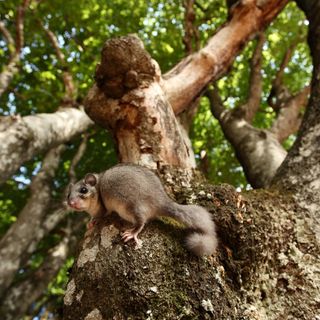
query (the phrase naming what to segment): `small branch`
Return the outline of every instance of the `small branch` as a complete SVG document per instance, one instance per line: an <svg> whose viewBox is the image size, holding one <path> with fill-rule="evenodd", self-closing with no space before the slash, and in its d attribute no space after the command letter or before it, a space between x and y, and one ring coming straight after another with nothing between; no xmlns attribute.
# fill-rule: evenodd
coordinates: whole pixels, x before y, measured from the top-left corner
<svg viewBox="0 0 320 320"><path fill-rule="evenodd" d="M15 51L15 43L13 38L10 32L6 27L3 21L0 21L0 30L2 33L7 43L8 47L11 57Z"/></svg>
<svg viewBox="0 0 320 320"><path fill-rule="evenodd" d="M24 42L24 20L25 12L28 6L29 6L30 0L23 0L22 5L21 5L18 7L16 23L16 52L20 52L23 46Z"/></svg>
<svg viewBox="0 0 320 320"><path fill-rule="evenodd" d="M256 47L251 60L250 80L249 95L246 105L245 119L248 123L252 123L254 117L260 106L261 97L262 93L262 76L261 72L262 64L262 50L266 39L264 33L259 33Z"/></svg>
<svg viewBox="0 0 320 320"><path fill-rule="evenodd" d="M200 46L199 41L199 32L197 26L194 25L196 17L196 14L193 7L194 3L194 0L185 0L183 3L185 9L184 22L184 29L185 33L183 38L183 42L185 46L185 50L187 55L188 55L194 52L193 44L194 42L195 50L199 50Z"/></svg>
<svg viewBox="0 0 320 320"><path fill-rule="evenodd" d="M221 123L223 120L223 114L225 113L229 113L226 108L225 108L222 100L217 87L215 85L213 89L207 89L206 93L205 91L205 96L209 99L211 112L216 119Z"/></svg>
<svg viewBox="0 0 320 320"><path fill-rule="evenodd" d="M265 37L264 33L259 33L256 46L251 59L250 64L250 70L249 91L247 101L243 104L234 109L233 113L238 115L236 117L241 117L247 121L248 123L252 123L254 117L260 106L261 97L262 93L262 77L261 73L262 63L262 52L263 46L265 42Z"/></svg>
<svg viewBox="0 0 320 320"><path fill-rule="evenodd" d="M18 64L20 60L20 53L24 43L24 33L23 35L24 27L24 20L25 12L29 4L30 0L23 0L22 5L19 6L17 10L16 27L16 36L14 41L10 33L6 28L3 23L0 24L0 28L8 42L8 46L10 54L9 62L4 66L3 70L0 75L0 96L6 91L15 74L19 71Z"/></svg>
<svg viewBox="0 0 320 320"><path fill-rule="evenodd" d="M286 51L282 59L280 66L272 83L272 87L269 96L267 100L269 105L276 111L277 111L292 97L289 92L288 88L283 84L283 79L284 71L290 61L295 48L301 39L298 37L289 47Z"/></svg>
<svg viewBox="0 0 320 320"><path fill-rule="evenodd" d="M75 170L78 164L82 158L86 150L89 136L89 134L84 132L82 141L76 153L71 162L70 168L69 171L70 183L75 183L77 179L76 176Z"/></svg>
<svg viewBox="0 0 320 320"><path fill-rule="evenodd" d="M272 125L270 130L276 137L280 143L287 139L290 135L296 133L300 126L302 119L302 109L306 106L310 92L310 86L306 86L304 89L294 96L289 99L286 103L280 110L277 117Z"/></svg>
<svg viewBox="0 0 320 320"><path fill-rule="evenodd" d="M64 102L69 104L70 103L74 102L74 99L76 92L74 83L73 78L70 72L65 59L65 55L64 54L59 46L58 40L56 36L50 29L45 27L41 21L39 21L40 24L42 28L45 32L49 39L56 53L57 58L58 60L61 64L63 72L63 80L65 88L65 94L63 100Z"/></svg>

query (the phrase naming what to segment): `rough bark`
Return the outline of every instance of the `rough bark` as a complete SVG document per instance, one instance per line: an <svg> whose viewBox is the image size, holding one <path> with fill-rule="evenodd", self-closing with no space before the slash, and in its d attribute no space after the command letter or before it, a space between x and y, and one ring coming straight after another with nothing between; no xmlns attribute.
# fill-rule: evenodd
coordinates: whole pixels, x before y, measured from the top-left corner
<svg viewBox="0 0 320 320"><path fill-rule="evenodd" d="M294 194L299 199L301 207L305 208L309 214L307 220L320 241L319 210L317 204L320 194L320 168L319 164L320 154L320 85L319 79L320 75L320 4L316 1L311 1L307 4L297 1L299 5L303 8L310 23L308 37L308 41L313 61L313 72L311 86L311 96L295 143L291 149L288 156L280 168L274 182L277 186L287 189Z"/></svg>
<svg viewBox="0 0 320 320"><path fill-rule="evenodd" d="M171 107L160 86L161 76L159 67L144 49L140 40L134 36L127 36L107 41L102 51L101 64L97 65L96 78L97 84L88 93L85 104L88 115L96 122L111 131L116 142L120 162L130 162L142 164L149 167L156 168L162 165L169 164L179 166L183 168L193 168L195 163L190 141L188 137L183 131L174 115Z"/></svg>
<svg viewBox="0 0 320 320"><path fill-rule="evenodd" d="M158 319L278 319L282 317L289 319L312 319L318 314L319 280L319 247L315 241L315 235L304 220L305 213L290 196L281 196L278 191L254 191L242 196L230 187L224 186L217 187L192 184L192 191L177 195L189 202L194 200L210 209L219 228L220 242L218 254L212 257L202 258L194 257L183 248L183 238L185 233L177 224L166 221L159 221L148 225L141 236L143 247L138 250L121 242L117 229L108 225L107 219L87 236L82 245L80 253L75 263L70 281L65 296L64 319L145 319L149 318ZM310 248L307 243L315 244Z"/></svg>
<svg viewBox="0 0 320 320"><path fill-rule="evenodd" d="M26 161L32 159L35 155L66 142L67 142L79 134L85 131L93 124L83 110L72 108L65 108L51 114L40 114L27 116L23 117L17 116L2 117L0 121L0 141L1 145L0 156L0 183L2 183L18 170L19 167Z"/></svg>

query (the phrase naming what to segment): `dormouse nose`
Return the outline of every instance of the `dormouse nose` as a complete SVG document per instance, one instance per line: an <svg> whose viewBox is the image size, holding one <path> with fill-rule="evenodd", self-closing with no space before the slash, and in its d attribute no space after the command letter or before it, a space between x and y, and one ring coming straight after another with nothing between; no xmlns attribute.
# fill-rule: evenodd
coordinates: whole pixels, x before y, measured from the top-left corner
<svg viewBox="0 0 320 320"><path fill-rule="evenodd" d="M68 202L70 206L74 206L76 203L77 202L73 199L70 199L69 197Z"/></svg>

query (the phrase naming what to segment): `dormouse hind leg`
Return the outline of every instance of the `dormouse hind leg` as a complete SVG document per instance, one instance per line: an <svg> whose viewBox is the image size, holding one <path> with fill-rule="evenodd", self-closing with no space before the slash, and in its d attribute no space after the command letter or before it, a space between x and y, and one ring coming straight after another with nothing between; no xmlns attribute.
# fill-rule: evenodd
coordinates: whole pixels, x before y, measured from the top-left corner
<svg viewBox="0 0 320 320"><path fill-rule="evenodd" d="M140 224L133 228L125 230L122 234L122 240L125 242L127 242L132 239L134 240L138 248L141 247L142 243L143 242L139 239L138 238L139 233L141 232L145 224L144 223L140 223Z"/></svg>

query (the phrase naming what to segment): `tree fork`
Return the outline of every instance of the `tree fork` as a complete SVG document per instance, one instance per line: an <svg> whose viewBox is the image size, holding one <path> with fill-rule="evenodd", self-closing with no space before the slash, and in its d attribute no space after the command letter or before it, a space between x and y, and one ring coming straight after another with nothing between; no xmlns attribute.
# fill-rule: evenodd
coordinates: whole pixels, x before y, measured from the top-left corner
<svg viewBox="0 0 320 320"><path fill-rule="evenodd" d="M90 118L103 127L109 129L112 133L116 144L120 162L127 162L138 163L153 168L161 167L163 165L172 165L187 169L195 167L195 160L189 139L178 122L168 101L161 87L161 75L159 67L145 50L141 41L133 35L112 39L105 43L101 56L101 61L96 70L96 85L89 91L85 104L85 109Z"/></svg>

